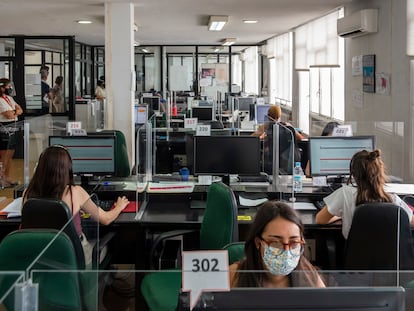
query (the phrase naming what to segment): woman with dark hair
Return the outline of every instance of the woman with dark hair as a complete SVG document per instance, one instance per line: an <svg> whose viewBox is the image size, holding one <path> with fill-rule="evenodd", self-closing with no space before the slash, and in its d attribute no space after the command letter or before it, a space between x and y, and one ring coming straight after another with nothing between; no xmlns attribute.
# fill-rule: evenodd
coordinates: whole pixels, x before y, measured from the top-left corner
<svg viewBox="0 0 414 311"><path fill-rule="evenodd" d="M285 203L273 201L268 201L263 204L258 211L252 224L247 238L245 244L245 258L239 262L235 263L230 266L230 273L231 287L305 287L309 286L316 287L326 287L316 270L303 254L304 247L305 243L303 234L304 228L299 216L292 208Z"/></svg>
<svg viewBox="0 0 414 311"><path fill-rule="evenodd" d="M64 102L63 87L63 76L57 76L55 80L55 84L53 88L51 90L52 98L51 105L49 105L49 112L54 113L60 113L65 112Z"/></svg>
<svg viewBox="0 0 414 311"><path fill-rule="evenodd" d="M80 186L75 185L72 167L72 160L68 151L62 146L55 145L46 148L40 156L35 172L28 186L23 195L23 204L27 199L34 198L49 198L62 200L68 205L74 215L73 220L76 229L82 242L85 252L89 252L93 249L84 242L85 237L82 231L80 215L81 211L90 214L93 219L104 225L109 224L116 219L129 202L126 197L118 197L114 207L111 211L106 211L95 205L86 191ZM85 253L85 264L90 264L91 254Z"/></svg>
<svg viewBox="0 0 414 311"><path fill-rule="evenodd" d="M321 209L316 216L316 222L319 224L325 224L330 223L336 220L340 217L342 218L342 232L344 237L347 238L351 225L354 212L357 206L364 203L377 202L388 202L393 203L401 207L408 215L412 227L414 227L413 211L396 195L388 193L383 189L387 179L385 171L385 166L381 158L381 153L378 149L371 152L364 150L357 152L352 158L350 164L350 176L347 183L328 196L324 198L325 206ZM352 177L356 184L352 185Z"/></svg>

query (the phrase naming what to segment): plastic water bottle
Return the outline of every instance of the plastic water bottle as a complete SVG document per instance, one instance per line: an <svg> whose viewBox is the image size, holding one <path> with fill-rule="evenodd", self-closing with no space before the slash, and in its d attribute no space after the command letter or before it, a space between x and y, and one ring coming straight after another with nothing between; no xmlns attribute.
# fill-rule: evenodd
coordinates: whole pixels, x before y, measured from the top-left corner
<svg viewBox="0 0 414 311"><path fill-rule="evenodd" d="M296 162L295 165L293 173L293 190L296 192L301 192L302 190L303 183L302 178L304 174L300 162Z"/></svg>

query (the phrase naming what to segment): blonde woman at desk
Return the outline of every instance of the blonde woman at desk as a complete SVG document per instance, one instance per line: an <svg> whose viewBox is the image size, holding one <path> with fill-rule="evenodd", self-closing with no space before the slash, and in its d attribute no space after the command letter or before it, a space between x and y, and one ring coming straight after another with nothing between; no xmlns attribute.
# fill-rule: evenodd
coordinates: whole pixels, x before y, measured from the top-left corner
<svg viewBox="0 0 414 311"><path fill-rule="evenodd" d="M23 205L27 199L34 198L49 198L58 199L64 201L72 211L74 224L84 247L85 257L85 264L90 266L92 258L92 248L82 231L80 213L85 213L90 214L93 219L104 225L107 225L114 221L129 202L125 196L118 198L113 209L109 211L106 211L97 206L90 198L89 194L80 186L75 185L72 167L72 159L67 149L61 146L54 145L46 148L40 156L35 172L27 188L23 194Z"/></svg>
<svg viewBox="0 0 414 311"><path fill-rule="evenodd" d="M260 207L250 228L250 231L245 243L245 258L239 262L235 263L230 266L230 277L231 287L267 287L271 288L294 287L325 287L324 283L316 270L303 254L305 245L304 236L304 228L299 216L291 207L284 203L273 201L267 201ZM253 272L250 270L262 271L264 272Z"/></svg>
<svg viewBox="0 0 414 311"><path fill-rule="evenodd" d="M342 217L342 230L343 236L347 239L351 225L354 212L357 206L364 203L375 202L386 202L393 203L401 207L408 215L410 221L411 227L414 227L413 213L406 203L400 199L397 195L385 192L384 187L387 177L385 173L385 166L381 158L381 154L380 150L375 150L371 152L363 150L356 153L352 158L350 164L350 177L347 184L338 189L324 199L325 206L320 210L316 216L316 223L321 224L327 224L335 221ZM356 184L352 185L352 177Z"/></svg>

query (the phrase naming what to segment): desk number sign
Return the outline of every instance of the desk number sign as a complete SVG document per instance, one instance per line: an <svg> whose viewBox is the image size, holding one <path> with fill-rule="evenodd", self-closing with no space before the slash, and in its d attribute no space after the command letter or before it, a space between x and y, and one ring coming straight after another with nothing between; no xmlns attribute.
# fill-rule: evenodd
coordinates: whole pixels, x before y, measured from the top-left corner
<svg viewBox="0 0 414 311"><path fill-rule="evenodd" d="M211 127L210 125L198 124L196 130L196 135L199 136L210 136L211 132Z"/></svg>
<svg viewBox="0 0 414 311"><path fill-rule="evenodd" d="M198 119L196 118L185 118L184 121L184 127L187 128L196 129L197 125L197 123Z"/></svg>
<svg viewBox="0 0 414 311"><path fill-rule="evenodd" d="M218 250L216 251L183 251L182 289L184 291L190 291L190 311L194 308L203 291L230 291L230 283L228 269L228 250Z"/></svg>
<svg viewBox="0 0 414 311"><path fill-rule="evenodd" d="M82 129L82 126L80 121L69 121L71 122L67 122L67 134L68 132L71 136L72 135L74 131L75 132Z"/></svg>

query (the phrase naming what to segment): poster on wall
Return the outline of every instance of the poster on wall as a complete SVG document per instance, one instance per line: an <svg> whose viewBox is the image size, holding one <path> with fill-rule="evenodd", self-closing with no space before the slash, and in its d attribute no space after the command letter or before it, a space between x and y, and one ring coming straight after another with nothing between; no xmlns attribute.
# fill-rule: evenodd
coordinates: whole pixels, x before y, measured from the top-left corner
<svg viewBox="0 0 414 311"><path fill-rule="evenodd" d="M369 93L375 93L375 55L363 55L362 61L363 67L363 91Z"/></svg>
<svg viewBox="0 0 414 311"><path fill-rule="evenodd" d="M386 95L390 95L390 74L386 73L377 73L376 76L376 93L379 94Z"/></svg>

